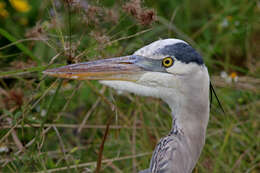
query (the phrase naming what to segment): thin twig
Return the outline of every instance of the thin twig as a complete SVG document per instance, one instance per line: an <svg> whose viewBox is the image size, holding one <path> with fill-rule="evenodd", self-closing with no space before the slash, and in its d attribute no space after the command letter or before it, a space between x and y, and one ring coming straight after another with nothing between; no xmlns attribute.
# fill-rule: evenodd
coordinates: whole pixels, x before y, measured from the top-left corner
<svg viewBox="0 0 260 173"><path fill-rule="evenodd" d="M94 172L99 173L101 168L102 158L104 147L104 145L108 135L110 125L112 118L112 117L111 115L106 126L105 134L104 134L101 145L100 146L99 152L98 155L97 164L96 171Z"/></svg>

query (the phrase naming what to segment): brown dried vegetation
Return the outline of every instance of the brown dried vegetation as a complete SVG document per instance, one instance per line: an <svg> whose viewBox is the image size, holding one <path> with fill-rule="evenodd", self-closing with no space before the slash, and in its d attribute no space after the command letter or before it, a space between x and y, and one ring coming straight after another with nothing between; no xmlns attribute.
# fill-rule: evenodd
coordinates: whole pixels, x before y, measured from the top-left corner
<svg viewBox="0 0 260 173"><path fill-rule="evenodd" d="M2 93L3 96L3 97L1 101L6 109L9 110L15 107L21 107L23 104L24 95L21 88L14 88L16 89L12 89L9 91L5 91L1 90L4 92L2 92L1 91L0 96L1 94Z"/></svg>
<svg viewBox="0 0 260 173"><path fill-rule="evenodd" d="M137 20L139 24L147 26L151 25L152 23L156 21L156 14L154 10L152 9L147 9L146 7L142 7L141 0L130 0L132 1L128 2L124 5L123 6L123 10L130 14L131 15Z"/></svg>

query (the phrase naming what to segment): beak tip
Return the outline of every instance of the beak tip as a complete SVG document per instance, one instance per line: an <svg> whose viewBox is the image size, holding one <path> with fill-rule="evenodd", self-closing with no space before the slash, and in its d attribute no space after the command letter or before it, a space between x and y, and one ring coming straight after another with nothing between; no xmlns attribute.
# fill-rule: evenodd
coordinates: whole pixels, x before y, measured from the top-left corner
<svg viewBox="0 0 260 173"><path fill-rule="evenodd" d="M64 71L64 68L55 68L51 69L48 69L44 71L41 72L45 75L56 77L63 78L68 78L77 79L78 77L74 75L71 74L71 72Z"/></svg>

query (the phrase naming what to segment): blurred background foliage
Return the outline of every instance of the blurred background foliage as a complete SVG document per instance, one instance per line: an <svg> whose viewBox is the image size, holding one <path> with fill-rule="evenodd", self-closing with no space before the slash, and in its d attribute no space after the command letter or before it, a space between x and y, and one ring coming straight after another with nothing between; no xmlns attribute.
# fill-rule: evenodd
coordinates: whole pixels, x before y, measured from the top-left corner
<svg viewBox="0 0 260 173"><path fill-rule="evenodd" d="M50 67L104 58L130 54L139 48L153 41L163 38L179 38L185 40L198 50L203 56L220 99L226 111L224 116L215 102L211 110L211 117L208 128L207 140L203 152L194 172L260 172L260 126L259 122L260 106L260 1L256 0L148 0L42 0L0 0L0 152L1 172L53 172L57 171L66 172L93 172L100 148L105 132L106 124L110 123L110 128L103 152L104 161L101 172L135 172L148 167L151 154L160 137L165 136L171 127L170 111L166 104L157 99L140 97L127 93L118 93L95 82L62 80L44 76L41 72Z"/></svg>

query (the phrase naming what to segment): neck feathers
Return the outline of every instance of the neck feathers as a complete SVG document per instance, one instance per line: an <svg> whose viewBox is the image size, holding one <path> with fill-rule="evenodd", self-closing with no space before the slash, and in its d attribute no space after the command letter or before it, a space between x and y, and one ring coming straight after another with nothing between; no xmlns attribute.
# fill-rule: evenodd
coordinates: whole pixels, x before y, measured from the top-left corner
<svg viewBox="0 0 260 173"><path fill-rule="evenodd" d="M170 106L172 110L173 122L173 126L171 131L173 135L178 133L178 134L183 136L183 137L187 143L188 149L191 157L195 166L205 142L206 130L208 122L209 116L209 78L208 73L206 67L201 70L202 71L195 75L186 79L184 78L181 79L181 95L175 96L170 104L170 100L166 101Z"/></svg>

